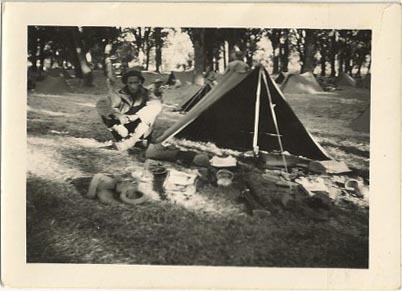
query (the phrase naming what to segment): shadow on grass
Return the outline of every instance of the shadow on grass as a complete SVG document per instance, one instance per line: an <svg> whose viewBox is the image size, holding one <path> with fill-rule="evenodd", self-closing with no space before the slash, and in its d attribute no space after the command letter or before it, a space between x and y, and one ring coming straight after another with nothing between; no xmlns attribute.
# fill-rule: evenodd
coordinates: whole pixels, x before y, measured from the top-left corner
<svg viewBox="0 0 402 291"><path fill-rule="evenodd" d="M86 199L76 191L74 185L68 183L51 181L31 176L27 182L27 262L54 263L147 264L166 265L252 266L277 267L319 267L368 268L368 221L364 218L359 220L355 219L352 212L343 212L336 217L336 221L315 222L301 218L295 213L285 212L263 219L244 215L240 216L215 216L200 212L193 212L167 202L154 202L137 206L120 206L102 205L97 201Z"/></svg>

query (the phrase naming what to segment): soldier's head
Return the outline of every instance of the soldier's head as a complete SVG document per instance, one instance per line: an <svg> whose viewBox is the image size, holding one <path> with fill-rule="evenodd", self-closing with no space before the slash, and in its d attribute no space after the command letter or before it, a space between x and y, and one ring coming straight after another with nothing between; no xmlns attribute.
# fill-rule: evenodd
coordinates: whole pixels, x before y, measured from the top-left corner
<svg viewBox="0 0 402 291"><path fill-rule="evenodd" d="M144 83L145 80L141 72L136 70L130 70L123 75L122 80L122 81L127 87L130 92L131 93L135 93L139 90L140 86Z"/></svg>

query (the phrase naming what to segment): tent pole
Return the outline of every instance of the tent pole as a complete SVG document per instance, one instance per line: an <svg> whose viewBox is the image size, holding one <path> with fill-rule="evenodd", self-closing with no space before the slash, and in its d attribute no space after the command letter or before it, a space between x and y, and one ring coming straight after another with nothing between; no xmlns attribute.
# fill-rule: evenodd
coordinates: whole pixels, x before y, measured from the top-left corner
<svg viewBox="0 0 402 291"><path fill-rule="evenodd" d="M258 82L256 94L255 111L255 119L254 128L253 145L253 149L255 156L258 156L259 151L258 142L258 131L259 127L260 103L261 83L261 75L262 71L260 68L258 78Z"/></svg>
<svg viewBox="0 0 402 291"><path fill-rule="evenodd" d="M262 74L266 89L269 101L269 104L273 120L277 135L281 153L285 169L288 174L288 170L285 155L284 157L284 152L280 134L279 129L277 122L276 116L273 103L272 102L272 98L267 81L265 74L264 73Z"/></svg>

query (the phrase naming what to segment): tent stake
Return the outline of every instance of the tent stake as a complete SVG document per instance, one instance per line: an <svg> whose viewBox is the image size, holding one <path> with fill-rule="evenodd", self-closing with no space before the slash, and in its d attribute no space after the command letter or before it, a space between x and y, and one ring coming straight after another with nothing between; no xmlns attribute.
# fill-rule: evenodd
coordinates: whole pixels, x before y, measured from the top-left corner
<svg viewBox="0 0 402 291"><path fill-rule="evenodd" d="M256 93L255 112L254 134L253 139L253 149L255 156L258 156L259 153L258 140L259 119L260 111L260 103L261 83L261 79L262 69L260 69L259 72L257 89Z"/></svg>
<svg viewBox="0 0 402 291"><path fill-rule="evenodd" d="M275 112L273 103L272 102L272 97L270 93L269 88L265 74L262 74L266 89L269 101L269 104L273 120L278 138L278 140L282 157L285 169L285 170L288 174L288 170L285 155L284 157L284 152L282 144L281 137L278 126Z"/></svg>

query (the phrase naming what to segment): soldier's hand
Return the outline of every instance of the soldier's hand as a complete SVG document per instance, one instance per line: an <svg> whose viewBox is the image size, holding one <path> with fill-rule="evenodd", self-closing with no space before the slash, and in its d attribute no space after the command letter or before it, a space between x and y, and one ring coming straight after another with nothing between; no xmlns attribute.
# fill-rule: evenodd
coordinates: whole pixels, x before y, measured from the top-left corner
<svg viewBox="0 0 402 291"><path fill-rule="evenodd" d="M118 113L118 114L115 113L116 118L119 120L120 124L125 124L129 122L130 122L129 116L127 115L122 114Z"/></svg>

